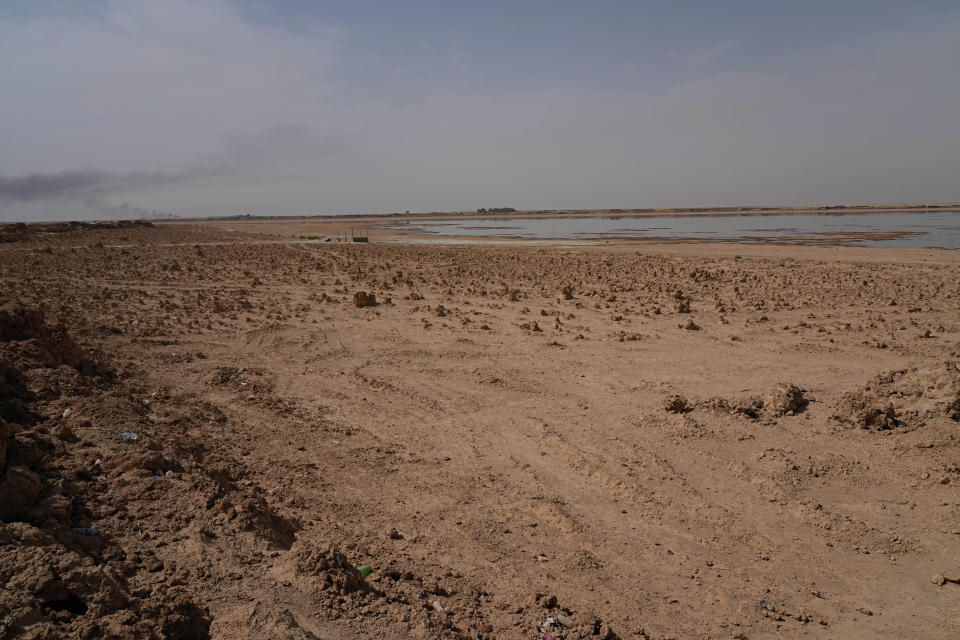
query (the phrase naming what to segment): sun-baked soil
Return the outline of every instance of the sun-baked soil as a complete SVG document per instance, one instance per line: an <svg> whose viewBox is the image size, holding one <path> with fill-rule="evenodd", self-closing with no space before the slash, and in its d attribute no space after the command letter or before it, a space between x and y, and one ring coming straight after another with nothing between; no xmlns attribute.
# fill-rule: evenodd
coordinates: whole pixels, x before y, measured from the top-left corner
<svg viewBox="0 0 960 640"><path fill-rule="evenodd" d="M20 236L0 248L0 637L53 638L776 638L943 638L960 636L960 260L959 252L805 248L654 248L581 249L383 244L292 243L200 224L103 229L56 227Z"/></svg>

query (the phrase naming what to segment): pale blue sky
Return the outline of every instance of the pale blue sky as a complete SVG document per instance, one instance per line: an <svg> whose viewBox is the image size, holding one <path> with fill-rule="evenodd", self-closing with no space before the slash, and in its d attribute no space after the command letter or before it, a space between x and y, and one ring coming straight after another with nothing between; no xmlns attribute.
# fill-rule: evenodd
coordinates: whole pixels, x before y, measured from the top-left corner
<svg viewBox="0 0 960 640"><path fill-rule="evenodd" d="M120 0L80 2L6 1L0 9L0 220L130 215L140 208L188 215L277 214L458 210L489 206L563 208L859 202L960 201L960 9L955 2L317 2L306 0Z"/></svg>

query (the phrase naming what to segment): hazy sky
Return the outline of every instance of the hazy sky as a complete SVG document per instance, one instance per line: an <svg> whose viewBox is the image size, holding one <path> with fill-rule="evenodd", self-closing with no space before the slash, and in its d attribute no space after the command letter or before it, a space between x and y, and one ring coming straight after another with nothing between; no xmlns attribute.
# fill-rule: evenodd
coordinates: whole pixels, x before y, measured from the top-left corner
<svg viewBox="0 0 960 640"><path fill-rule="evenodd" d="M960 3L950 2L739 1L401 2L286 0L3 0L0 4L0 220L27 220L129 216L155 210L183 215L280 214L454 210L507 206L525 209L960 200Z"/></svg>

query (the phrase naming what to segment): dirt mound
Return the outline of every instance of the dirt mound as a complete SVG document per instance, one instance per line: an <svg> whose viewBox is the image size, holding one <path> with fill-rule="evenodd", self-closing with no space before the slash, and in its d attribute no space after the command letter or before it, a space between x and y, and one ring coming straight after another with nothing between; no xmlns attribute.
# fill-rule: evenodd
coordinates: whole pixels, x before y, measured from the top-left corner
<svg viewBox="0 0 960 640"><path fill-rule="evenodd" d="M300 526L297 522L283 517L274 512L263 496L259 495L243 495L235 503L234 510L237 515L237 522L241 530L251 532L281 548L289 549L294 540L294 535Z"/></svg>
<svg viewBox="0 0 960 640"><path fill-rule="evenodd" d="M948 417L956 421L960 421L960 392L958 392L953 400L947 405L946 410Z"/></svg>
<svg viewBox="0 0 960 640"><path fill-rule="evenodd" d="M108 369L83 352L62 326L49 326L45 321L43 313L38 310L14 304L7 304L0 308L0 343L3 349L0 353L0 363L8 365L5 370L9 373L18 360L25 360L18 368L28 368L37 364L49 368L67 365L88 374L103 375L108 374Z"/></svg>
<svg viewBox="0 0 960 640"><path fill-rule="evenodd" d="M897 413L892 403L873 392L867 391L856 391L844 395L840 402L839 411L835 417L842 421L864 429L886 430L896 427L898 423Z"/></svg>
<svg viewBox="0 0 960 640"><path fill-rule="evenodd" d="M259 602L240 607L232 614L217 628L222 636L237 640L274 640L280 638L287 640L318 640L316 635L304 629L296 620L292 613L286 609L278 611Z"/></svg>
<svg viewBox="0 0 960 640"><path fill-rule="evenodd" d="M762 394L730 399L715 397L696 403L704 408L714 411L740 415L755 419L765 418L773 419L802 412L806 407L809 401L805 398L803 390L791 383L782 382L767 388Z"/></svg>
<svg viewBox="0 0 960 640"><path fill-rule="evenodd" d="M892 403L869 391L854 391L843 395L841 399L835 418L843 422L865 429L873 429L880 431L896 427L899 422L897 418L897 412Z"/></svg>
<svg viewBox="0 0 960 640"><path fill-rule="evenodd" d="M902 424L917 427L938 416L945 416L953 420L960 420L960 365L953 361L946 361L940 365L928 367L894 370L878 375L861 389L845 394L841 399L834 417L840 421L865 428L888 429Z"/></svg>
<svg viewBox="0 0 960 640"><path fill-rule="evenodd" d="M157 638L179 639L204 638L209 628L209 615L182 593L167 594L160 598L137 598L132 595L130 585L120 568L110 563L97 562L96 545L84 545L82 539L71 540L69 534L57 533L64 541L60 542L48 532L23 522L0 523L0 575L6 586L0 597L0 637L19 635L28 638Z"/></svg>
<svg viewBox="0 0 960 640"><path fill-rule="evenodd" d="M130 391L104 378L92 379L83 372L97 369L64 329L48 327L37 310L5 307L0 312L0 360L3 366L3 408L7 421L0 421L0 581L6 586L0 593L0 637L55 638L207 638L211 618L194 596L173 584L161 590L144 589L143 585L166 579L168 572L139 560L152 545L137 539L136 529L125 530L105 514L137 515L130 524L162 527L144 513L155 510L155 502L145 496L144 485L183 467L173 459L183 451L166 456L158 439L139 446L120 441L113 432L91 433L87 419L74 423L84 436L79 439L70 426L72 411L43 409L50 403L96 406L128 428L144 421L141 409L132 401ZM63 367L80 367L65 379L55 374ZM170 520L170 512L157 514L161 520Z"/></svg>
<svg viewBox="0 0 960 640"><path fill-rule="evenodd" d="M46 330L45 324L43 320L43 315L38 309L30 309L14 304L8 304L0 308L0 341L22 340L40 337Z"/></svg>
<svg viewBox="0 0 960 640"><path fill-rule="evenodd" d="M347 594L364 589L363 577L357 568L352 565L344 554L338 550L330 547L318 548L306 542L298 542L293 545L288 561L288 567L295 575L316 578L315 583L320 589L332 591L341 594Z"/></svg>
<svg viewBox="0 0 960 640"><path fill-rule="evenodd" d="M14 223L8 224L0 225L0 242L6 243L19 242L27 240L33 236L26 223Z"/></svg>
<svg viewBox="0 0 960 640"><path fill-rule="evenodd" d="M79 221L44 223L14 223L0 225L0 243L22 242L53 234L82 231L97 231L119 229L154 228L153 222L137 220L120 220L118 221L86 222Z"/></svg>
<svg viewBox="0 0 960 640"><path fill-rule="evenodd" d="M159 600L155 599L148 600L141 605L137 613L141 619L138 625L142 633L151 633L155 636L172 640L184 640L209 637L211 619L206 608L198 606L191 598L182 593L173 593Z"/></svg>
<svg viewBox="0 0 960 640"><path fill-rule="evenodd" d="M98 354L81 349L63 326L51 326L47 324L42 313L36 309L13 304L0 306L0 418L13 422L32 423L36 418L27 407L32 400L51 400L67 389L80 393L93 381L108 378L113 374ZM4 431L10 427L0 427L0 438Z"/></svg>
<svg viewBox="0 0 960 640"><path fill-rule="evenodd" d="M21 420L27 418L26 402L30 399L31 395L18 369L11 366L0 356L0 418L11 420ZM0 440L5 441L9 434L4 432L12 427L0 423ZM0 453L3 449L4 444L0 444Z"/></svg>

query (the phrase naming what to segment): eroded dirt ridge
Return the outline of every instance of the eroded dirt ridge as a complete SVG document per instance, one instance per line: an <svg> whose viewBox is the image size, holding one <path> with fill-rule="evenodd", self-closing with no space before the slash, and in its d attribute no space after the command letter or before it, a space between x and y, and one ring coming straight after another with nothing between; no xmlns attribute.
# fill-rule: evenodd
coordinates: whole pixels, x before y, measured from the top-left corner
<svg viewBox="0 0 960 640"><path fill-rule="evenodd" d="M957 435L960 424L960 270L955 261L890 260L866 263L505 248L262 244L221 229L125 227L68 230L13 239L0 254L0 576L0 636L43 638L311 638L950 637L957 634L960 566Z"/></svg>

